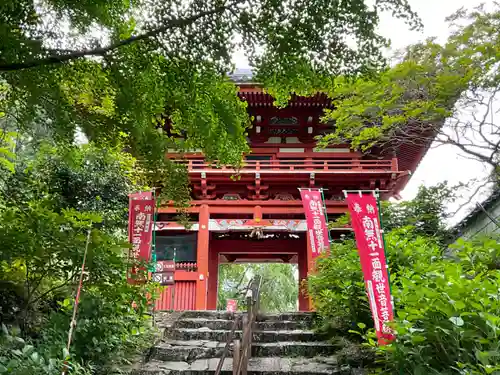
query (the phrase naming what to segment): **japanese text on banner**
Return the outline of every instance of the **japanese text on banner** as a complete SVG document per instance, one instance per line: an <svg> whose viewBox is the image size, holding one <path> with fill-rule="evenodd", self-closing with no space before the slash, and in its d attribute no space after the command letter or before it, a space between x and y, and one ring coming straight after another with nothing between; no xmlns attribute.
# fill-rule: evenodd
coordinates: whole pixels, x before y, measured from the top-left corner
<svg viewBox="0 0 500 375"><path fill-rule="evenodd" d="M137 198L132 195L130 198L129 211L129 240L132 246L130 253L130 257L135 260L139 260L149 262L151 255L151 250L152 234L154 218L154 199L148 197L143 195ZM130 271L132 275L137 273L137 269L134 268Z"/></svg>
<svg viewBox="0 0 500 375"><path fill-rule="evenodd" d="M359 196L358 194L347 194L347 200L352 219L352 226L354 231L366 288L373 317L376 332L379 339L379 343L383 344L389 342L394 339L394 335L388 323L393 320L393 309L391 299L387 266L379 218L376 198L372 195Z"/></svg>
<svg viewBox="0 0 500 375"><path fill-rule="evenodd" d="M313 259L318 256L323 252L329 249L329 238L324 211L324 207L321 190L301 190L301 196L305 213L309 240Z"/></svg>

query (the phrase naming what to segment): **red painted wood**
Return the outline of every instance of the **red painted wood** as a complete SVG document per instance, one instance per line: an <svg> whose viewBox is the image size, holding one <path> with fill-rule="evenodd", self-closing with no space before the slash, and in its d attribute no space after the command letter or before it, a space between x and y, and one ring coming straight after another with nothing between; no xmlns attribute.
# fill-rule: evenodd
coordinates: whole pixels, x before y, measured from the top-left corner
<svg viewBox="0 0 500 375"><path fill-rule="evenodd" d="M273 160L249 160L244 162L242 167L239 169L239 173L261 171L286 172L298 170L324 171L333 172L350 171L354 169L358 169L364 171L388 171L397 172L397 170L392 170L394 166L392 160L365 160L354 158L345 160L339 159L335 159L329 160L318 154L315 158L311 157L312 161L306 161L305 158L301 159ZM203 161L183 160L178 160L178 164L187 164L189 173L197 172L218 173L216 174L225 173L234 174L234 168L224 166L217 168L213 168L214 163L207 163Z"/></svg>
<svg viewBox="0 0 500 375"><path fill-rule="evenodd" d="M250 254L254 253L288 254L298 253L304 245L303 241L299 240L275 240L253 241L229 239L223 239L219 240L211 239L211 252L232 254L231 253L237 254L239 253Z"/></svg>
<svg viewBox="0 0 500 375"><path fill-rule="evenodd" d="M182 311L187 310L195 310L195 304L196 282L192 281L177 281L176 279L175 285L164 289L155 303L155 310L163 311L168 310Z"/></svg>
<svg viewBox="0 0 500 375"><path fill-rule="evenodd" d="M160 294L159 298L155 301L155 310L163 311L166 310L173 310L172 299L172 295L174 287L175 286L169 286L164 289Z"/></svg>
<svg viewBox="0 0 500 375"><path fill-rule="evenodd" d="M207 306L207 278L208 272L209 250L209 231L208 227L209 215L209 207L203 204L200 208L197 252L198 278L196 285L196 310L205 310Z"/></svg>
<svg viewBox="0 0 500 375"><path fill-rule="evenodd" d="M176 270L175 273L175 280L178 281L197 281L198 279L198 272L194 272L182 270Z"/></svg>
<svg viewBox="0 0 500 375"><path fill-rule="evenodd" d="M219 258L219 254L211 249L209 255L209 271L208 280L207 303L207 310L217 310L218 281Z"/></svg>
<svg viewBox="0 0 500 375"><path fill-rule="evenodd" d="M254 207L257 205L262 206L261 211L262 214L303 214L303 210L301 201L275 201L271 200L267 201L235 201L215 200L211 202L210 213L215 214L254 214L255 212ZM344 202L326 202L327 210L327 214L341 214L347 212L347 207ZM190 213L196 213L200 212L200 207L196 205L202 205L208 203L208 201L193 201L191 206L186 210ZM158 213L175 213L177 212L175 207L167 207L163 206L158 209Z"/></svg>

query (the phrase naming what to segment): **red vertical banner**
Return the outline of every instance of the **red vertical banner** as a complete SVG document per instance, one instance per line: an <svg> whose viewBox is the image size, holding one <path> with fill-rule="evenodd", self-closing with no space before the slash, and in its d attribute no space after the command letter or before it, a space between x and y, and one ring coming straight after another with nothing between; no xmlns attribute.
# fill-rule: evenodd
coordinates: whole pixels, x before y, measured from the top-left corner
<svg viewBox="0 0 500 375"><path fill-rule="evenodd" d="M329 237L324 210L323 198L321 190L316 189L301 190L300 192L304 208L307 226L313 259L329 249Z"/></svg>
<svg viewBox="0 0 500 375"><path fill-rule="evenodd" d="M394 333L387 323L393 320L393 310L389 284L388 268L386 260L379 217L377 202L375 196L371 195L347 194L347 201L350 213L361 265L370 306L372 312L376 333L378 338L379 344L384 345L390 342L394 339Z"/></svg>
<svg viewBox="0 0 500 375"><path fill-rule="evenodd" d="M151 255L151 248L155 203L151 192L147 193L139 193L131 194L129 200L129 223L128 227L129 231L129 241L132 246L129 256L133 261L142 261L149 262ZM137 273L137 269L134 266L130 271L129 278L129 282L131 282L135 279L131 276Z"/></svg>

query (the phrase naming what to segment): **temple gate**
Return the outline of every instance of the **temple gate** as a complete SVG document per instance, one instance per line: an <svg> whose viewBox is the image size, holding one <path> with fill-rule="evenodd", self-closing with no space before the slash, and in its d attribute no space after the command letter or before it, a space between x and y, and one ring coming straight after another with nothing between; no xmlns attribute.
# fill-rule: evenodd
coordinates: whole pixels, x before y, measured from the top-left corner
<svg viewBox="0 0 500 375"><path fill-rule="evenodd" d="M252 152L247 156L238 181L230 178L236 172L230 168L215 168L205 162L200 151L186 155L193 196L192 206L189 211L193 226L188 230L174 221L175 207L161 205L155 229L157 262L175 261L174 281L157 302L155 308L165 310L215 310L217 305L218 269L220 263L247 262L272 262L297 263L299 272L299 283L307 277L312 268L311 252L308 245L305 219L298 188L324 188L326 209L330 221L348 211L341 190L380 189L382 198L396 196L405 185L427 148L410 144L398 144L385 149L373 149L370 154L362 154L351 150L348 144L341 144L318 150L315 149L315 136L329 132L333 125L320 123L323 110L332 107L330 100L322 93L312 97L292 97L287 108L280 109L273 106L273 97L263 92L260 85L242 79L237 75L233 77L240 87L239 96L248 103L248 110L254 121L248 137ZM299 288L299 310L308 311L311 307L308 297ZM334 240L351 228L338 228L330 232Z"/></svg>

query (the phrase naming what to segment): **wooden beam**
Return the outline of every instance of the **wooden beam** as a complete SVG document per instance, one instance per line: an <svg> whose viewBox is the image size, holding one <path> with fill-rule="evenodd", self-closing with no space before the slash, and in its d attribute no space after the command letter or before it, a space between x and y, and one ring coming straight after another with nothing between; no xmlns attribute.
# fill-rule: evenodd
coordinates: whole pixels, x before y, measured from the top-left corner
<svg viewBox="0 0 500 375"><path fill-rule="evenodd" d="M209 208L211 214L254 214L254 206L245 206L241 207L235 206L217 206ZM278 206L274 207L262 207L262 214L303 214L304 212L302 207L281 207ZM347 212L347 206L327 207L327 214L341 214ZM176 213L176 209L172 207L162 207L158 209L158 213ZM195 213L199 212L199 208L195 207L187 208L187 213Z"/></svg>
<svg viewBox="0 0 500 375"><path fill-rule="evenodd" d="M193 272L182 270L176 270L175 273L175 281L197 281L198 279L198 272Z"/></svg>
<svg viewBox="0 0 500 375"><path fill-rule="evenodd" d="M246 206L254 207L257 206L270 206L293 207L302 207L302 200L297 200L285 201L272 199L268 200L227 200L217 199L215 200L195 200L191 202L193 206L209 205L211 209L216 206L239 206L237 207ZM326 203L327 207L347 207L347 204L343 201L331 201L327 200ZM160 211L165 206L160 207Z"/></svg>

